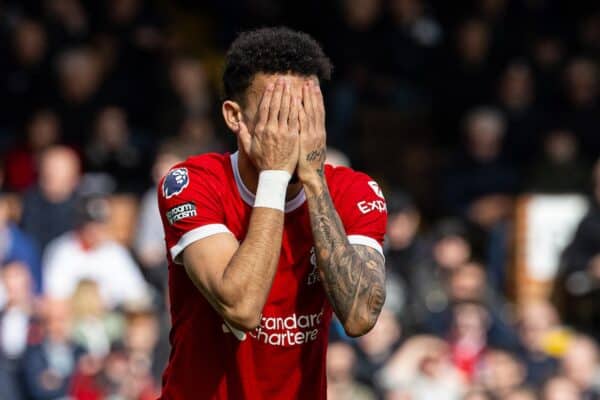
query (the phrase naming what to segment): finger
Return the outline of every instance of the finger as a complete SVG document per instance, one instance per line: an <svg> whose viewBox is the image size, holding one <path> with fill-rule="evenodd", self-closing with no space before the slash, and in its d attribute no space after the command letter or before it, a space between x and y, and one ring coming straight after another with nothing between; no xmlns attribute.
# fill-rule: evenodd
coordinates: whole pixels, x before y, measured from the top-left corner
<svg viewBox="0 0 600 400"><path fill-rule="evenodd" d="M289 133L297 134L299 130L299 109L301 108L300 99L296 96L292 96L291 101L291 105L288 120Z"/></svg>
<svg viewBox="0 0 600 400"><path fill-rule="evenodd" d="M289 82L285 81L284 86L281 102L279 114L279 126L287 125L290 111L292 97L291 96L291 92Z"/></svg>
<svg viewBox="0 0 600 400"><path fill-rule="evenodd" d="M322 92L319 84L315 84L314 86L313 95L313 106L315 107L315 111L317 116L321 121L324 120L325 114L324 100Z"/></svg>
<svg viewBox="0 0 600 400"><path fill-rule="evenodd" d="M274 88L274 83L269 83L265 89L264 93L259 106L258 113L258 117L256 127L264 127L268 121L270 102L271 104Z"/></svg>
<svg viewBox="0 0 600 400"><path fill-rule="evenodd" d="M299 103L298 108L298 117L300 133L301 135L308 132L308 124L307 117L308 119L305 109L305 105L300 105Z"/></svg>
<svg viewBox="0 0 600 400"><path fill-rule="evenodd" d="M303 86L303 104L307 119L311 117L313 113L313 108L311 90L310 84L311 85L310 81L307 81Z"/></svg>
<svg viewBox="0 0 600 400"><path fill-rule="evenodd" d="M242 146L246 154L250 154L251 144L252 138L246 125L244 122L240 122L240 128L238 134L239 139Z"/></svg>
<svg viewBox="0 0 600 400"><path fill-rule="evenodd" d="M282 95L283 95L284 83L282 78L278 78L274 88L273 95L269 108L269 115L267 125L271 124L276 125L278 121L278 115L280 110Z"/></svg>

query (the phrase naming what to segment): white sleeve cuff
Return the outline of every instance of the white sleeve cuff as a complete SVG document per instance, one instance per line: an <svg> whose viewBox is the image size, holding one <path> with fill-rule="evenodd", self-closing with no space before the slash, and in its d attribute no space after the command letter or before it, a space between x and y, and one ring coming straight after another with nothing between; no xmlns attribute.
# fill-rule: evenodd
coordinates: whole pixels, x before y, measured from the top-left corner
<svg viewBox="0 0 600 400"><path fill-rule="evenodd" d="M372 248L376 250L383 256L384 256L382 247L377 240L367 236L361 235L348 235L348 240L350 244L364 245Z"/></svg>
<svg viewBox="0 0 600 400"><path fill-rule="evenodd" d="M174 262L178 264L182 264L182 261L178 258L185 248L194 242L219 233L232 233L224 224L208 224L186 232L175 245L170 248L170 253Z"/></svg>

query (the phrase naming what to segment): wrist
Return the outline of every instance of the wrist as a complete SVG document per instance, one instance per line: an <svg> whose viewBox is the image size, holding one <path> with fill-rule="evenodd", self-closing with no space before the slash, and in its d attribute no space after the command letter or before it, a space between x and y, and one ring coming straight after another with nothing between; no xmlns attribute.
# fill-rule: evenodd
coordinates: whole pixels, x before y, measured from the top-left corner
<svg viewBox="0 0 600 400"><path fill-rule="evenodd" d="M326 186L326 182L325 177L320 174L316 171L311 172L313 173L298 175L299 179L304 187L305 191L309 192L316 191L320 191Z"/></svg>
<svg viewBox="0 0 600 400"><path fill-rule="evenodd" d="M282 170L263 170L259 175L254 207L261 207L277 209L277 210L284 211L287 188L291 175L289 172Z"/></svg>

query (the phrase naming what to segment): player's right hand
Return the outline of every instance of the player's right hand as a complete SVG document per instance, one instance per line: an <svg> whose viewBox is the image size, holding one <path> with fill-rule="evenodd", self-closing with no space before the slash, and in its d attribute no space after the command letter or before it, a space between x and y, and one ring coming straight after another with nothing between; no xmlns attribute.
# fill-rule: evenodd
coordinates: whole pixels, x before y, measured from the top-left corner
<svg viewBox="0 0 600 400"><path fill-rule="evenodd" d="M299 127L298 116L300 105L299 97L292 94L291 85L283 78L278 78L276 82L268 84L259 105L254 126L254 131L252 135L245 129L241 130L239 136L244 150L259 171L270 170L284 170L293 175L298 162L299 144Z"/></svg>

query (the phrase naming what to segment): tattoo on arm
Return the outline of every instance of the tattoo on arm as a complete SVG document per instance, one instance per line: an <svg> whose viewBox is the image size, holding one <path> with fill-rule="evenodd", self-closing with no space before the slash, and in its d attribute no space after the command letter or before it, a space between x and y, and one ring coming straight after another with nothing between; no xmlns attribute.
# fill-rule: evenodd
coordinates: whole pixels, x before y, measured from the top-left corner
<svg viewBox="0 0 600 400"><path fill-rule="evenodd" d="M367 246L357 245L353 246L349 243L343 226L333 204L325 183L321 192L309 196L309 209L318 265L321 273L322 281L331 303L338 317L344 324L350 317L371 327L375 322L385 301L385 269L383 257L375 250Z"/></svg>

